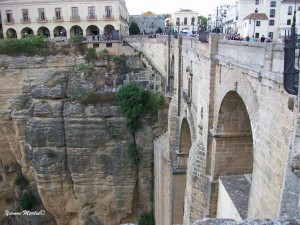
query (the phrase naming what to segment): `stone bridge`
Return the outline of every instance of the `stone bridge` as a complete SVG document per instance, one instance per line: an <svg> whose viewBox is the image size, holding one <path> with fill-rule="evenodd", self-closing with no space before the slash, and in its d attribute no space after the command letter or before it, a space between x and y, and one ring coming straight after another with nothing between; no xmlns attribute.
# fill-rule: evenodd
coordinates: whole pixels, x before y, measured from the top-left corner
<svg viewBox="0 0 300 225"><path fill-rule="evenodd" d="M298 98L287 94L283 88L283 45L274 43L251 43L224 40L222 35L209 35L209 41L205 43L190 37L181 37L159 36L149 39L144 36L128 37L124 40L137 50L142 52L167 81L166 95L170 100L168 118L168 131L155 140L155 217L157 225L187 224L204 217L223 217L241 220L248 218L294 218L300 216L299 197L299 146L299 105Z"/></svg>

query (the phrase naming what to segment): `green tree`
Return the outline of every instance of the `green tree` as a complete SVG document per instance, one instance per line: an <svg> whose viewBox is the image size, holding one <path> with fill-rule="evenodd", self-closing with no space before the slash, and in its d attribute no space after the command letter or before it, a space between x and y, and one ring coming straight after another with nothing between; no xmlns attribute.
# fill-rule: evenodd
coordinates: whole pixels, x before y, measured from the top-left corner
<svg viewBox="0 0 300 225"><path fill-rule="evenodd" d="M132 22L129 27L129 34L131 35L135 35L140 34L140 29L138 25L135 21L132 21Z"/></svg>
<svg viewBox="0 0 300 225"><path fill-rule="evenodd" d="M127 125L128 129L134 133L138 127L139 125L139 119L140 115L143 111L144 104L146 96L145 91L137 86L136 84L130 83L126 85L120 88L120 89L117 93L118 103L120 107L121 112L127 117Z"/></svg>
<svg viewBox="0 0 300 225"><path fill-rule="evenodd" d="M198 16L198 21L201 21L202 26L206 31L207 25L207 18L203 16Z"/></svg>
<svg viewBox="0 0 300 225"><path fill-rule="evenodd" d="M164 14L165 19L170 18L171 18L171 14Z"/></svg>
<svg viewBox="0 0 300 225"><path fill-rule="evenodd" d="M156 33L162 33L162 28L160 27L158 27L156 31Z"/></svg>

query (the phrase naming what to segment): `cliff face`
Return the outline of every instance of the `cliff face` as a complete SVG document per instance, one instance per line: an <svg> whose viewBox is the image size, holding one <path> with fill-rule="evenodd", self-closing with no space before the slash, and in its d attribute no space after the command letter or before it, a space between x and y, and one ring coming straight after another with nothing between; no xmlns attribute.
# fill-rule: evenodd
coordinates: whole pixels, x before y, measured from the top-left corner
<svg viewBox="0 0 300 225"><path fill-rule="evenodd" d="M136 222L138 214L151 210L152 206L151 199L151 163L153 159L152 152L152 128L145 122L143 128L137 132L136 139L138 146L143 146L139 153L141 161L138 168L132 163L127 152L127 145L133 141L133 137L126 127L126 120L121 114L115 102L105 101L105 94L100 101L84 105L80 99L85 91L115 91L118 77L110 75L104 67L92 72L65 68L72 62L81 62L83 59L54 59L49 64L49 59L39 64L26 64L20 69L9 66L2 68L8 77L1 75L0 79L6 81L10 79L12 75L18 73L18 78L11 82L10 87L1 84L1 95L16 84L9 98L0 98L2 105L1 128L0 143L4 146L0 152L2 175L4 168L11 171L17 163L22 166L22 170L31 182L36 184L38 192L47 211L52 214L59 225L96 224L113 225L128 222ZM13 196L14 188L13 181L15 177L15 172L10 178L8 174L0 182L6 184L1 186L3 196ZM4 201L0 201L0 207L3 211L9 207Z"/></svg>

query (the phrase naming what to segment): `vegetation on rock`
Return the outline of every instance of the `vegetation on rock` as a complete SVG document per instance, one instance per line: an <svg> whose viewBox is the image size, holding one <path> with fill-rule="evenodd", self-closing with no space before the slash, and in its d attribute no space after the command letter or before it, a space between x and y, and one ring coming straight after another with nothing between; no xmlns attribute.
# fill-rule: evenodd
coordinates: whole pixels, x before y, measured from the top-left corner
<svg viewBox="0 0 300 225"><path fill-rule="evenodd" d="M34 195L30 192L25 193L21 198L20 201L20 205L22 209L28 210L32 208L36 202Z"/></svg>
<svg viewBox="0 0 300 225"><path fill-rule="evenodd" d="M155 221L154 217L153 212L148 212L150 213L145 213L141 214L140 219L139 217L138 225L155 225Z"/></svg>

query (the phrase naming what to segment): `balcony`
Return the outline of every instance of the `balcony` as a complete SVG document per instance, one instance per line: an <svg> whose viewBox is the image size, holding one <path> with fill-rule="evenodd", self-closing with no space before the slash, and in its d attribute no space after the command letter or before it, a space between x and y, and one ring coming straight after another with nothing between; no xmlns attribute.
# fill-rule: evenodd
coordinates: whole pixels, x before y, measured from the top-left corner
<svg viewBox="0 0 300 225"><path fill-rule="evenodd" d="M61 17L53 17L53 21L59 22L64 21L64 20L63 16L59 16Z"/></svg>
<svg viewBox="0 0 300 225"><path fill-rule="evenodd" d="M37 22L41 22L42 23L47 22L47 17L38 17L37 20Z"/></svg>
<svg viewBox="0 0 300 225"><path fill-rule="evenodd" d="M92 21L97 20L97 15L89 15L85 18L89 21Z"/></svg>
<svg viewBox="0 0 300 225"><path fill-rule="evenodd" d="M4 24L10 25L8 24L14 24L15 22L15 20L13 19L8 19L10 20L4 19Z"/></svg>
<svg viewBox="0 0 300 225"><path fill-rule="evenodd" d="M31 19L29 18L21 18L20 21L22 24L26 24L31 23Z"/></svg>
<svg viewBox="0 0 300 225"><path fill-rule="evenodd" d="M73 15L75 16L70 16L70 21L80 21L80 16L78 15Z"/></svg>
<svg viewBox="0 0 300 225"><path fill-rule="evenodd" d="M103 19L106 20L114 20L114 16L112 15L103 15Z"/></svg>

